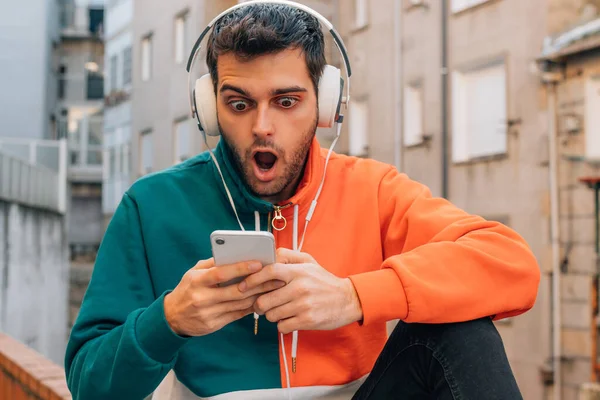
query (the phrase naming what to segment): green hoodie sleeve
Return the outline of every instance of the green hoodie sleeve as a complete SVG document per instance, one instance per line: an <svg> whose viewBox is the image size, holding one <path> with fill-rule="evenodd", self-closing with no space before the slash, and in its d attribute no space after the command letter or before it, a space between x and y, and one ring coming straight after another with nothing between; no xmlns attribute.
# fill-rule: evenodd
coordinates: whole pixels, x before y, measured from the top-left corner
<svg viewBox="0 0 600 400"><path fill-rule="evenodd" d="M116 399L142 399L153 392L175 363L180 348L188 339L175 334L168 325L164 315L163 300L166 293L155 295L151 281L137 204L132 196L125 194L108 227L99 250L90 283L83 300L78 317L70 335L65 358L65 366L68 385L74 400Z"/></svg>

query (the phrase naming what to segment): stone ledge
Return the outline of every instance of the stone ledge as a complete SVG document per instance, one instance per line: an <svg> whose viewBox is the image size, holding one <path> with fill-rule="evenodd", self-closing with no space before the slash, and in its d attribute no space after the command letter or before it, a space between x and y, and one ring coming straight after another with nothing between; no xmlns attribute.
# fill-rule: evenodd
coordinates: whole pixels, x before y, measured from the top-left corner
<svg viewBox="0 0 600 400"><path fill-rule="evenodd" d="M45 400L62 400L73 399L67 386L64 369L44 357L40 354L9 336L0 333L0 372L2 385L0 387L0 399L5 394L17 391L30 395L26 398Z"/></svg>

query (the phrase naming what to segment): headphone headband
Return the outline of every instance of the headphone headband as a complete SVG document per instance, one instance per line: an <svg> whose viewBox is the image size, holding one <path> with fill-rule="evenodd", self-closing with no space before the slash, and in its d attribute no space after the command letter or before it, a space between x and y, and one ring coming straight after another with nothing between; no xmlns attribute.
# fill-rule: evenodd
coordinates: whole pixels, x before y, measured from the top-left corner
<svg viewBox="0 0 600 400"><path fill-rule="evenodd" d="M346 76L346 95L344 99L345 104L350 100L350 84L349 79L351 75L351 67L345 46L341 38L333 26L330 21L314 10L304 5L290 1L284 0L250 0L236 5L224 11L217 16L208 24L199 37L193 47L188 60L186 69L190 76L196 56L200 49L202 41L206 35L221 18L239 8L257 4L273 4L286 5L306 12L316 18L325 26L332 36L338 50L342 56L344 61ZM190 90L190 104L193 115L195 112L190 80L188 77L188 86Z"/></svg>

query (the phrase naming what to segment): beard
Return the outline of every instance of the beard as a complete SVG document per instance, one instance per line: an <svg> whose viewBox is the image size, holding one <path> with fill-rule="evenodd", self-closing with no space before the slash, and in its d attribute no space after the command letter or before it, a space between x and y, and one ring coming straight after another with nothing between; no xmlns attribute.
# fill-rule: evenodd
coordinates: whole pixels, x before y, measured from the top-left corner
<svg viewBox="0 0 600 400"><path fill-rule="evenodd" d="M313 125L307 130L302 133L302 140L298 146L294 149L290 149L289 153L284 149L273 142L260 138L256 138L253 144L248 149L241 149L234 142L230 140L230 136L220 127L222 139L230 150L234 160L235 167L246 185L255 196L262 197L275 197L287 188L296 183L299 177L303 172L304 168L311 145L317 129L317 123L316 119ZM275 167L280 169L279 175L274 179L268 183L260 182L254 175L252 154L255 148L259 148L271 148L278 156Z"/></svg>

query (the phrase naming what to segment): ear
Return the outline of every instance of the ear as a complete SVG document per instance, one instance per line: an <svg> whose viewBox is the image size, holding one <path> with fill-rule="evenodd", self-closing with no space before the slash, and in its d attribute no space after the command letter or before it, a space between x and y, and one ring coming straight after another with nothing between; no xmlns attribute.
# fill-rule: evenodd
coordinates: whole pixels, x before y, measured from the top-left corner
<svg viewBox="0 0 600 400"><path fill-rule="evenodd" d="M342 87L343 83L340 70L334 66L326 65L320 80L319 85L318 102L319 110L318 127L328 128L332 127L338 112L341 99Z"/></svg>
<svg viewBox="0 0 600 400"><path fill-rule="evenodd" d="M195 106L197 114L197 118L205 134L209 136L220 136L218 125L216 103L216 96L215 96L213 83L210 74L206 74L196 80L194 92L194 96Z"/></svg>

